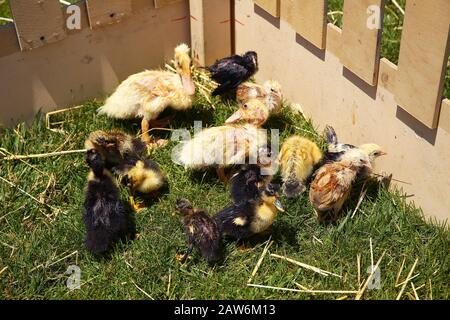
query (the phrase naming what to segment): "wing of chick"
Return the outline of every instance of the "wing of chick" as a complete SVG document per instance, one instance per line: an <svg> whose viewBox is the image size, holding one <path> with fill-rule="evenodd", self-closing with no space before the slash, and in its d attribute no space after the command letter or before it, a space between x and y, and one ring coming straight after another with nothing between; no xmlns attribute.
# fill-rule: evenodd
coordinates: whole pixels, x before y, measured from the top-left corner
<svg viewBox="0 0 450 320"><path fill-rule="evenodd" d="M215 220L210 217L207 212L203 211L196 211L194 215L190 219L188 223L185 227L187 232L197 248L199 249L203 257L209 262L214 262L219 260L221 252L221 238L220 234L219 229Z"/></svg>
<svg viewBox="0 0 450 320"><path fill-rule="evenodd" d="M256 151L266 143L266 138L263 131L252 125L246 125L242 126L224 126L208 128L195 135L193 139L181 143L173 149L173 158L174 162L187 168L200 168L220 165L224 166L228 165L245 163L246 158L252 149Z"/></svg>
<svg viewBox="0 0 450 320"><path fill-rule="evenodd" d="M264 98L265 98L265 91L262 85L250 82L244 82L238 86L236 93L236 97L238 104L242 104L251 99Z"/></svg>
<svg viewBox="0 0 450 320"><path fill-rule="evenodd" d="M158 71L145 71L131 76L121 83L114 93L106 100L105 105L98 109L99 114L103 114L113 118L126 119L136 118L145 116L151 120L156 117L163 110L151 110L151 102L156 99L166 97L172 93L174 89L182 86L180 78L177 74L165 71Z"/></svg>
<svg viewBox="0 0 450 320"><path fill-rule="evenodd" d="M241 83L247 80L251 77L251 73L245 65L245 60L240 56L236 55L231 57L225 58L218 61L215 64L208 68L211 74L212 79L218 83L219 83L219 87L214 90L213 95L219 95L229 91L235 90Z"/></svg>
<svg viewBox="0 0 450 320"><path fill-rule="evenodd" d="M311 184L309 198L315 208L320 211L326 211L333 210L336 212L340 210L350 193L352 185L358 172L353 168L347 165L340 163L329 163L320 168Z"/></svg>
<svg viewBox="0 0 450 320"><path fill-rule="evenodd" d="M224 209L215 215L214 218L216 221L222 234L227 235L235 239L243 239L247 238L252 235L251 228L250 230L251 224L255 216L255 211L256 201L248 201L237 204L234 204Z"/></svg>

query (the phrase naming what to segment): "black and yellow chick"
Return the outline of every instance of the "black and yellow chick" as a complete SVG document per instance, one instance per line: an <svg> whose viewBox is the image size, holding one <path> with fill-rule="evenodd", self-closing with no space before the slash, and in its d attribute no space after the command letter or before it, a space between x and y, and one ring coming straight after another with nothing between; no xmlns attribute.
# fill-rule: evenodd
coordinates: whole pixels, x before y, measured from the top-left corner
<svg viewBox="0 0 450 320"><path fill-rule="evenodd" d="M141 155L146 149L146 144L140 139L117 130L105 131L99 130L91 133L85 143L85 148L88 150L95 150L100 153L105 161L105 166L109 169L122 163L127 157Z"/></svg>
<svg viewBox="0 0 450 320"><path fill-rule="evenodd" d="M215 215L214 218L216 220L222 235L225 235L237 240L241 240L249 238L254 235L259 234L269 229L272 225L277 215L277 211L284 212L285 210L280 201L279 196L279 186L271 183L269 183L260 193L256 199L234 204L224 209Z"/></svg>
<svg viewBox="0 0 450 320"><path fill-rule="evenodd" d="M240 84L251 78L258 70L258 65L257 52L250 51L242 55L235 55L223 58L217 61L212 65L206 68L210 73L213 80L220 85L213 91L213 95L221 95L228 92L232 92L236 90Z"/></svg>
<svg viewBox="0 0 450 320"><path fill-rule="evenodd" d="M176 211L183 217L182 221L185 231L187 237L188 247L187 251L179 262L184 263L195 247L199 250L203 258L209 263L213 263L219 261L221 257L221 236L216 221L210 217L206 211L198 209L194 209L190 201L186 199L178 199L176 203Z"/></svg>
<svg viewBox="0 0 450 320"><path fill-rule="evenodd" d="M255 200L259 194L259 190L269 183L272 177L271 175L266 175L260 166L256 164L250 164L248 165L243 165L239 171L232 176L230 180L231 184L231 196L233 203L237 204L251 200Z"/></svg>
<svg viewBox="0 0 450 320"><path fill-rule="evenodd" d="M86 157L87 163L91 169L88 176L88 182L85 191L85 197L83 217L86 229L86 236L85 243L88 250L94 254L100 254L105 253L112 248L113 244L120 240L124 240L129 230L128 225L128 213L125 205L120 198L120 194L114 179L109 171L105 167L105 161L101 154L94 150L88 150Z"/></svg>

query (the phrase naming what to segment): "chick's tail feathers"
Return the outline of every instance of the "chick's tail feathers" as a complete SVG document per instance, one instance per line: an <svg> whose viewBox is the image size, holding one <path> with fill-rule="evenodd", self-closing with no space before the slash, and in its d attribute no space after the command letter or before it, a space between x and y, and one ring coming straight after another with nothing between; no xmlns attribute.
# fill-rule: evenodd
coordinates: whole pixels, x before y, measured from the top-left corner
<svg viewBox="0 0 450 320"><path fill-rule="evenodd" d="M284 195L288 198L293 198L298 196L306 190L306 188L302 182L297 179L290 178L283 185L282 190Z"/></svg>
<svg viewBox="0 0 450 320"><path fill-rule="evenodd" d="M337 135L333 127L329 125L328 124L325 128L325 130L326 140L328 144L332 144L334 145L338 143L338 140Z"/></svg>

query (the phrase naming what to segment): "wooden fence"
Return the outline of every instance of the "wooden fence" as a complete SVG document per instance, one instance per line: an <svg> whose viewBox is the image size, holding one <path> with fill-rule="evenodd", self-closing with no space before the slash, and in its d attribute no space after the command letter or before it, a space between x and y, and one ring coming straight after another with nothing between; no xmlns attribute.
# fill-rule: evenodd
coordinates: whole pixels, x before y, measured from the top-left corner
<svg viewBox="0 0 450 320"><path fill-rule="evenodd" d="M380 59L382 28L385 0L345 0L343 12L343 28L332 27L336 53L343 65L371 86L381 85L389 89L394 95L399 106L429 128L435 129L438 125L441 106L450 102L442 99L445 75L449 52L450 0L407 0L398 66L391 63L386 59ZM254 2L270 14L291 24L297 33L319 49L326 49L327 25L327 0L255 0ZM444 126L448 128L450 124L445 122ZM440 121L448 121L447 117Z"/></svg>

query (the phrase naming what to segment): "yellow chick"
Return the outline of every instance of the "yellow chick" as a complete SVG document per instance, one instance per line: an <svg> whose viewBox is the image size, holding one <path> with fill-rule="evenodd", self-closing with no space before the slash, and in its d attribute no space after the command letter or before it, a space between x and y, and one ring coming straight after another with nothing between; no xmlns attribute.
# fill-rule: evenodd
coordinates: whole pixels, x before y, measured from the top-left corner
<svg viewBox="0 0 450 320"><path fill-rule="evenodd" d="M240 106L240 108L224 122L228 125L233 124L244 123L251 124L258 127L262 126L268 119L271 113L270 110L265 103L258 99L251 99L244 104Z"/></svg>
<svg viewBox="0 0 450 320"><path fill-rule="evenodd" d="M271 113L276 113L280 111L282 100L282 96L281 85L276 81L272 80L268 80L262 85L250 82L246 82L240 85L237 90L236 94L236 98L239 105L243 105L249 100L253 99L257 99L265 103Z"/></svg>
<svg viewBox="0 0 450 320"><path fill-rule="evenodd" d="M181 44L175 48L175 57L174 57L176 73L168 71L158 70L145 71L131 76L120 84L114 93L106 100L105 105L98 109L99 114L103 114L113 118L126 119L142 118L141 128L142 130L142 139L150 144L159 146L163 145L168 141L162 140L154 141L150 136L148 132L153 127L157 127L161 121L156 121L159 115L169 106L176 110L185 110L191 108L195 93L195 86L193 81L190 67L191 63L191 59L189 55L189 47L185 44Z"/></svg>
<svg viewBox="0 0 450 320"><path fill-rule="evenodd" d="M293 198L302 193L306 188L304 183L313 172L315 166L321 161L323 154L317 145L309 139L296 135L288 138L283 144L280 151L279 158L280 169L283 182L283 192L286 197Z"/></svg>

